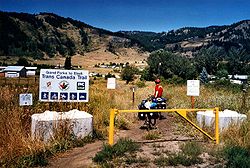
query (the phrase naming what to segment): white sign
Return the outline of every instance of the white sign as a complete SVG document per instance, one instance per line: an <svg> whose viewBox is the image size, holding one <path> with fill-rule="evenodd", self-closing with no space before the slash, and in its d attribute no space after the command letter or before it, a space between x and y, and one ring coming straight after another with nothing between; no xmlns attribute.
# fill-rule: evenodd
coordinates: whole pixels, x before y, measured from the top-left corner
<svg viewBox="0 0 250 168"><path fill-rule="evenodd" d="M198 80L187 80L187 95L190 96L199 96L200 90L200 81Z"/></svg>
<svg viewBox="0 0 250 168"><path fill-rule="evenodd" d="M116 87L116 78L108 78L107 83L107 88L110 89L115 89Z"/></svg>
<svg viewBox="0 0 250 168"><path fill-rule="evenodd" d="M88 71L86 70L66 70L46 69L41 69L40 74L39 96L39 100L41 101L52 102L88 102L89 96L89 78Z"/></svg>
<svg viewBox="0 0 250 168"><path fill-rule="evenodd" d="M32 94L19 94L19 102L20 106L26 106L33 105L33 103Z"/></svg>

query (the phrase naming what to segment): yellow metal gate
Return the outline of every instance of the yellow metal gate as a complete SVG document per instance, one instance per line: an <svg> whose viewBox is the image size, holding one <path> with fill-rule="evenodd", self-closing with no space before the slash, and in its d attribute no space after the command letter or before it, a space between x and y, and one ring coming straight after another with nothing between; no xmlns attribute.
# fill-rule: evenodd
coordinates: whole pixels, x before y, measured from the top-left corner
<svg viewBox="0 0 250 168"><path fill-rule="evenodd" d="M161 109L143 110L125 110L111 109L110 112L110 117L109 136L109 144L112 145L113 145L114 141L114 121L115 115L117 115L120 113L129 113L148 112L175 112L189 123L198 130L205 135L210 139L216 142L216 144L219 144L219 108L217 107L210 109ZM187 117L187 113L190 112L205 111L208 110L213 110L215 114L215 135L214 137L210 135L205 131L194 123L189 119Z"/></svg>

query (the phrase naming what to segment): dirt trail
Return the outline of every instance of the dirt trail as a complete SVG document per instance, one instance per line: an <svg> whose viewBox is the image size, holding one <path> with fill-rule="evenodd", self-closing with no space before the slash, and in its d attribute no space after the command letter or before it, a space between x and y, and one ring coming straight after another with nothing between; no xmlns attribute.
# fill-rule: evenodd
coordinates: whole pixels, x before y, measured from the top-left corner
<svg viewBox="0 0 250 168"><path fill-rule="evenodd" d="M88 144L83 147L75 148L59 155L56 157L51 159L50 163L49 161L49 166L46 167L50 168L77 168L90 167L88 166L92 165L92 159L98 151L100 151L102 147L103 142L101 141L95 141L94 143Z"/></svg>
<svg viewBox="0 0 250 168"><path fill-rule="evenodd" d="M53 157L49 163L49 164L48 168L66 168L70 167L71 168L90 167L94 167L94 162L93 164L92 159L98 151L100 151L102 148L103 143L107 143L107 140L103 142L101 141L96 141L83 147L75 148L60 155L54 158ZM178 142L176 141L171 141L171 139L182 139L186 137L174 135L174 129L173 116L167 116L167 119L161 120L157 120L157 129L154 129L160 133L162 138L165 139L163 142L159 142L159 145L163 148L165 148L174 152L174 151L178 151L179 147L178 146ZM139 121L130 127L132 128L128 130L119 130L121 131L115 133L115 140L116 142L119 138L126 137L127 137L135 141L143 141L143 136L148 131L144 129L140 129L140 126L144 123L140 121ZM152 156L153 158L152 151L156 149L152 149L152 144L148 143L143 143L142 148L142 152L138 155L150 157ZM154 165L149 166L154 168Z"/></svg>

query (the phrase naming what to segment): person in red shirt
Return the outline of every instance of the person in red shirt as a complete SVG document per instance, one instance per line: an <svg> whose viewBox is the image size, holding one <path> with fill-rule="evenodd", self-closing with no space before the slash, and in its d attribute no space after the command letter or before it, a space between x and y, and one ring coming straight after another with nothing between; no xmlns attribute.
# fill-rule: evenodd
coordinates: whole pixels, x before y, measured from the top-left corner
<svg viewBox="0 0 250 168"><path fill-rule="evenodd" d="M160 84L161 80L160 82L160 79L156 79L155 82L156 86L155 87L154 98L157 100L159 97L161 100L163 92L163 88ZM167 117L163 116L160 112L159 115L160 113L160 119L164 119Z"/></svg>
<svg viewBox="0 0 250 168"><path fill-rule="evenodd" d="M163 89L163 88L160 84L160 79L156 79L155 82L156 83L154 95L155 98L161 98L162 97Z"/></svg>

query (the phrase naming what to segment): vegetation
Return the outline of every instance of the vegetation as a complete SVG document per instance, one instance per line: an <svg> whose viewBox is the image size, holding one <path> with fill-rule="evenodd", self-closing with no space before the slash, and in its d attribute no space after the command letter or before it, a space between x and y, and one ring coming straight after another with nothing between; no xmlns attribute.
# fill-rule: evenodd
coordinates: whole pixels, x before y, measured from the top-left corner
<svg viewBox="0 0 250 168"><path fill-rule="evenodd" d="M22 57L21 56L17 62L17 65L22 66L30 66L30 64L26 58Z"/></svg>
<svg viewBox="0 0 250 168"><path fill-rule="evenodd" d="M147 132L144 136L145 139L147 140L151 140L160 139L161 136L159 132L155 131L151 131Z"/></svg>
<svg viewBox="0 0 250 168"><path fill-rule="evenodd" d="M94 137L102 139L107 137L107 130L109 123L109 109L114 107L120 109L132 109L131 93L130 88L133 85L128 85L118 80L120 87L114 90L112 95L106 88L106 81L103 79L96 79L90 86L90 101L87 103L43 103L38 101L38 81L33 80L28 83L26 78L25 83L22 79L19 84L14 79L10 79L5 86L4 81L0 79L0 104L2 105L0 109L0 150L1 166L9 167L14 166L25 167L39 165L47 165L47 157L54 155L56 152L66 150L75 146L81 146L87 143L82 140L77 140L70 133L66 131L66 135L62 133L47 146L40 141L34 141L30 136L30 132L31 122L30 118L32 114L44 112L48 108L55 111L67 111L73 108L77 108L80 110L87 111L94 116ZM222 87L212 87L202 84L200 96L196 98L195 108L206 108L218 106L222 109L229 109L241 111L242 107L242 93L234 89ZM185 85L172 85L168 83L165 86L163 82L163 87L166 88L163 96L168 98L168 108L190 108L190 99L186 95ZM232 144L235 146L239 146L245 150L249 150L249 120L240 126L234 126L228 130L226 134L223 135L222 140L227 144ZM28 92L33 94L33 106L25 108L19 107L17 94L23 93L23 88L28 86ZM131 123L137 119L132 115L119 114L116 119L116 128L127 129ZM145 96L153 93L154 87L154 82L146 82L146 87L138 88L136 92L135 102L140 102ZM185 158L187 154L179 154L172 155L173 165L179 157ZM132 157L135 159L127 159L128 163L143 161L145 158ZM246 99L246 113L250 112L250 99ZM159 134L153 133L154 136L148 136L149 139L157 139ZM190 132L190 127L186 126L186 132ZM114 157L118 156L112 153Z"/></svg>
<svg viewBox="0 0 250 168"><path fill-rule="evenodd" d="M97 35L100 39L106 36L112 36L112 40L107 42L107 50L117 55L116 48L136 46L140 46L143 49L150 52L161 49L165 49L174 53L181 53L185 55L187 51L191 51L193 56L197 54L200 55L201 48L217 47L217 51L208 52L209 56L213 61L209 67L205 67L209 73L218 70L209 68L210 67L219 66L215 64L218 59L222 59L217 55L223 50L228 53L231 48L242 49L249 53L250 51L250 44L249 40L250 28L245 28L237 29L243 24L248 24L248 21L243 21L227 26L212 26L204 28L190 27L186 27L166 32L157 33L151 32L129 31L114 32L94 27L82 22L69 18L65 18L52 13L39 13L40 17L34 14L7 12L0 12L0 22L2 23L0 27L0 38L2 39L0 43L0 55L11 56L29 56L37 59L41 59L45 56L52 57L59 54L65 56L71 56L75 54L83 54L93 49L95 41L92 37L93 34ZM188 47L183 47L182 42L199 42L204 43L203 45ZM74 36L72 39L72 33L64 33L71 25ZM208 36L211 41L204 42ZM207 54L203 52L202 58ZM250 69L244 69L245 72ZM233 59L237 58L229 56ZM86 31L87 28L91 31Z"/></svg>
<svg viewBox="0 0 250 168"><path fill-rule="evenodd" d="M224 156L227 161L227 167L232 168L245 168L249 167L250 163L250 153L248 149L238 146L227 146L224 150Z"/></svg>
<svg viewBox="0 0 250 168"><path fill-rule="evenodd" d="M72 69L71 58L72 57L67 56L69 57L66 57L65 61L64 68L70 70L68 69Z"/></svg>
<svg viewBox="0 0 250 168"><path fill-rule="evenodd" d="M112 146L108 145L104 145L103 148L103 150L97 153L93 159L93 161L97 162L102 164L107 163L116 157L123 156L124 156L125 153L130 152L134 152L138 150L140 146L131 140L129 139L119 139L117 143Z"/></svg>
<svg viewBox="0 0 250 168"><path fill-rule="evenodd" d="M170 153L167 157L161 156L155 160L156 165L161 166L178 166L176 165L190 166L198 163L202 163L202 159L198 156L202 153L202 149L201 146L197 143L193 142L189 142L184 144L181 146L181 151L177 153Z"/></svg>
<svg viewBox="0 0 250 168"><path fill-rule="evenodd" d="M121 74L122 79L123 79L124 81L125 79L127 84L132 81L134 80L135 73L136 74L138 74L138 69L136 67L127 65L122 71Z"/></svg>
<svg viewBox="0 0 250 168"><path fill-rule="evenodd" d="M158 50L158 51L151 53L147 61L149 66L149 67L142 77L147 80L151 80L155 78L157 76L161 76L165 78L166 79L171 78L175 75L185 80L188 79L193 79L195 76L195 67L194 67L189 59L163 50Z"/></svg>

